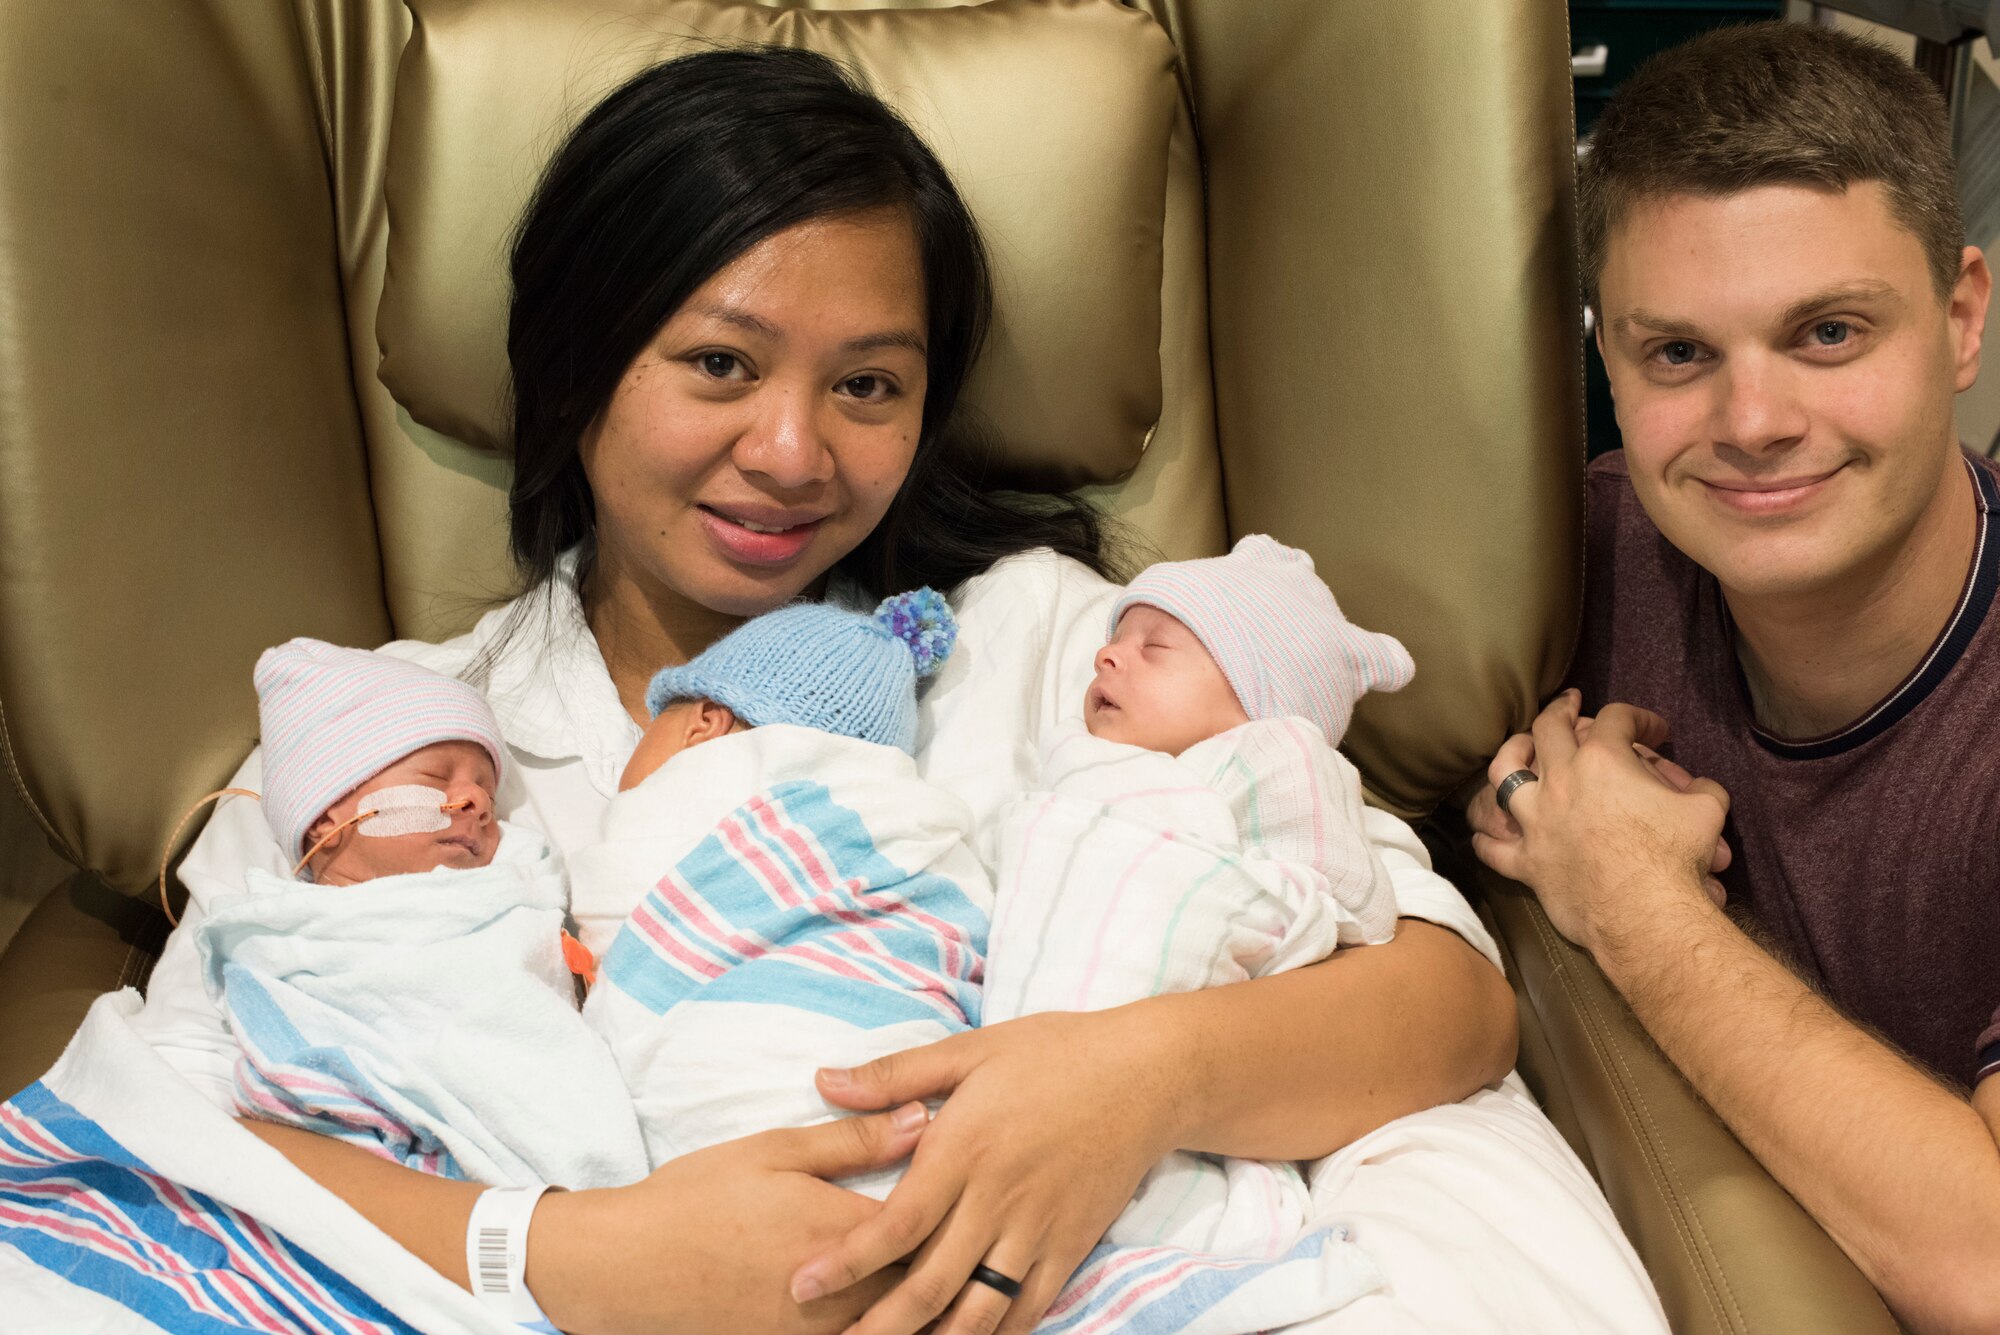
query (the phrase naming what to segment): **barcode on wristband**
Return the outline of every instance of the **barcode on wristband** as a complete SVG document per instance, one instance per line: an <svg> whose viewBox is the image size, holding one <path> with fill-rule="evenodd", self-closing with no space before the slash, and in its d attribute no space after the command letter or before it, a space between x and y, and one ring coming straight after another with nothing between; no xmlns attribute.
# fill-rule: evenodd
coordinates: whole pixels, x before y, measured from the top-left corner
<svg viewBox="0 0 2000 1335"><path fill-rule="evenodd" d="M482 1293L504 1295L510 1291L508 1272L508 1228L487 1226L479 1228L477 1244L478 1265L476 1279Z"/></svg>

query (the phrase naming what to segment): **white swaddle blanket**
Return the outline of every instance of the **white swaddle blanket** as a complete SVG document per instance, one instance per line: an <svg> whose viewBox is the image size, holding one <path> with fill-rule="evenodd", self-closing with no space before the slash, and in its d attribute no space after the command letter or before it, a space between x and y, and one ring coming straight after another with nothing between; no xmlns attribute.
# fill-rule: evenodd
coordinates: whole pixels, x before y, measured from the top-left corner
<svg viewBox="0 0 2000 1335"><path fill-rule="evenodd" d="M570 868L583 902L631 902L636 886L645 892L606 950L583 1017L608 1044L629 1087L653 1166L700 1148L771 1128L811 1125L842 1115L818 1096L812 1078L817 1067L854 1065L977 1025L991 884L966 841L971 818L962 801L918 779L911 758L892 748L793 726L773 725L717 738L679 754L611 803L602 841L573 855ZM846 1184L884 1195L892 1177Z"/></svg>
<svg viewBox="0 0 2000 1335"><path fill-rule="evenodd" d="M918 779L912 759L891 748L791 727L769 726L707 742L673 759L613 803L603 842L571 860L580 900L605 903L606 877L651 886L607 950L584 1016L607 1040L629 1082L654 1162L757 1131L816 1123L841 1114L817 1096L812 1075L820 1065L853 1065L979 1024L990 893L983 865L970 849L971 816L960 800ZM1230 1335L1287 1325L1338 1306L1380 1282L1367 1256L1332 1230L1294 1229L1261 1255L1207 1256L1168 1237L1096 1248L1046 1315L1041 1330L1077 1335L1106 1331ZM890 1171L842 1183L880 1197L900 1173Z"/></svg>
<svg viewBox="0 0 2000 1335"><path fill-rule="evenodd" d="M1289 718L1251 722L1195 745L1178 757L1092 737L1079 722L1061 727L1043 752L1043 790L1020 799L1003 813L998 838L998 911L989 936L987 1022L1045 1010L1091 1010L1228 983L1317 962L1342 945L1384 942L1394 934L1395 902L1390 876L1363 836L1359 775L1307 720ZM1270 1256L1302 1234L1314 1214L1306 1181L1296 1165L1176 1153L1155 1166L1106 1236L1114 1244L1167 1242L1220 1255Z"/></svg>
<svg viewBox="0 0 2000 1335"><path fill-rule="evenodd" d="M257 1117L348 1140L414 1168L495 1185L610 1186L634 1181L648 1170L639 1129L611 1054L579 1015L559 941L567 897L562 873L540 837L509 825L489 866L383 877L353 886L321 886L249 870L244 894L213 907L197 938L205 980L244 1050L235 1070L239 1106Z"/></svg>

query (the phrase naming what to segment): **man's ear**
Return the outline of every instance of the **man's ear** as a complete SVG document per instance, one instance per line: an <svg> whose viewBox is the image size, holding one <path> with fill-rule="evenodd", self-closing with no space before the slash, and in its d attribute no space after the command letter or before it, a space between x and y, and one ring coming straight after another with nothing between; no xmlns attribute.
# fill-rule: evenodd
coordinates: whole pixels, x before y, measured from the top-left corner
<svg viewBox="0 0 2000 1335"><path fill-rule="evenodd" d="M1963 392L1975 383L1980 370L1983 335L1992 288L1992 276L1982 252L1976 247L1968 246L1962 250L1960 274L1950 300L1948 314L1957 336L1955 367L1957 391Z"/></svg>
<svg viewBox="0 0 2000 1335"><path fill-rule="evenodd" d="M715 701L703 699L695 702L689 713L686 740L686 745L693 745L713 740L737 730L739 722L732 710L727 706Z"/></svg>

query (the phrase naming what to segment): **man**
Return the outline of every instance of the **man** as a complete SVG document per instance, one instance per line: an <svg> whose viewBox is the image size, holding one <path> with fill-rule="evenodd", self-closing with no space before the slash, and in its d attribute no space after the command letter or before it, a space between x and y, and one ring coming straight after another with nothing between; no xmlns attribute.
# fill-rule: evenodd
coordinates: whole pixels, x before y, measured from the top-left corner
<svg viewBox="0 0 2000 1335"><path fill-rule="evenodd" d="M1667 1054L1743 1141L1846 1250L1905 1322L1920 1331L2000 1331L2000 1079L2000 869L2000 471L1955 443L1952 398L1975 380L1991 280L1981 253L1963 245L1944 105L1924 78L1879 48L1822 28L1776 24L1717 31L1648 62L1613 98L1581 171L1580 250L1626 447L1591 466L1585 625L1574 685L1501 750L1469 812L1480 857L1534 889L1556 926L1590 952ZM1652 759L1669 726L1685 770Z"/></svg>

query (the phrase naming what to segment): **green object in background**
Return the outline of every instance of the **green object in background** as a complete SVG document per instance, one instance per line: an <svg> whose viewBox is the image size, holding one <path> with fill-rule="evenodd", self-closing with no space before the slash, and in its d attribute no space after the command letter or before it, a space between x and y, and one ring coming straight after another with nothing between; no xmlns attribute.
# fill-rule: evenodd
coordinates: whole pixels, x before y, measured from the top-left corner
<svg viewBox="0 0 2000 1335"><path fill-rule="evenodd" d="M1574 80L1577 134L1586 136L1619 82L1649 56L1718 26L1782 18L1784 0L1569 0L1572 51L1587 54L1600 45L1605 48L1602 74L1579 73ZM1592 457L1621 447L1608 380L1593 338L1586 352L1586 410L1588 455Z"/></svg>

